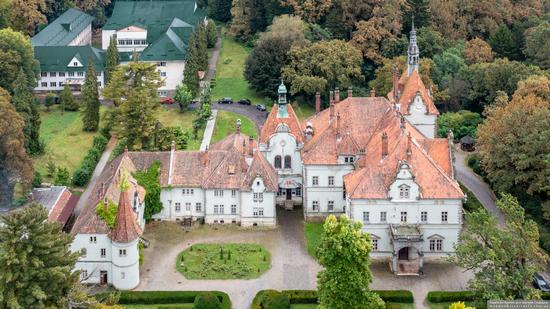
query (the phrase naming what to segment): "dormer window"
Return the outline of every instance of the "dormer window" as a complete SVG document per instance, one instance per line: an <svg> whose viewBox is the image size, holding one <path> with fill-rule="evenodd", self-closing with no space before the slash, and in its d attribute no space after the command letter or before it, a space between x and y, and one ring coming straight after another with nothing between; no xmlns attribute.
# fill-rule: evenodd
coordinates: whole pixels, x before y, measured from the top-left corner
<svg viewBox="0 0 550 309"><path fill-rule="evenodd" d="M399 186L399 197L402 199L408 199L410 196L410 187L406 185L403 185Z"/></svg>
<svg viewBox="0 0 550 309"><path fill-rule="evenodd" d="M280 170L281 166L281 157L282 156L278 155L276 157L275 155L274 162L274 168L279 168Z"/></svg>
<svg viewBox="0 0 550 309"><path fill-rule="evenodd" d="M290 155L286 155L284 158L284 167L287 168L291 168L292 166L291 167L292 163L291 165L292 160Z"/></svg>

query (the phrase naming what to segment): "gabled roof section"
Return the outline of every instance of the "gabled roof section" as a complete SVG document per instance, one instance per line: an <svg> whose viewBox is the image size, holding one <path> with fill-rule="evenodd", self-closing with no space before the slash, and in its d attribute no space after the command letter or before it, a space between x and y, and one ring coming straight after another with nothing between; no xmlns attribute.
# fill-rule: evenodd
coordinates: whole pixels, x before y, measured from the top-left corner
<svg viewBox="0 0 550 309"><path fill-rule="evenodd" d="M93 59L97 72L100 72L104 70L105 56L105 52L91 46L36 46L34 49L34 53L35 59L39 61L40 65L40 70L43 72L70 72L87 70L86 69L91 59L92 61ZM74 57L84 66L80 67L74 67L70 66L71 62Z"/></svg>
<svg viewBox="0 0 550 309"><path fill-rule="evenodd" d="M289 133L293 135L296 139L298 143L303 143L304 141L303 131L299 120L295 113L291 104L287 104L287 109L288 117L282 118L277 117L278 111L278 104L274 104L261 130L260 137L260 143L268 143L268 142L272 135L276 133L277 127L281 124L285 124L289 127L290 131Z"/></svg>
<svg viewBox="0 0 550 309"><path fill-rule="evenodd" d="M66 46L78 36L84 29L90 25L95 18L77 9L71 8L49 24L46 28L43 29L31 39L32 46Z"/></svg>
<svg viewBox="0 0 550 309"><path fill-rule="evenodd" d="M260 152L255 152L253 158L252 162L243 180L241 190L245 191L249 191L256 177L261 177L267 190L269 191L276 192L278 189L278 184L276 175L276 171L274 169Z"/></svg>
<svg viewBox="0 0 550 309"><path fill-rule="evenodd" d="M407 75L407 71L404 72L399 80L398 84L398 88L400 95L398 102L400 105L400 111L405 115L409 115L409 107L418 93L420 94L423 102L427 107L428 114L433 115L439 115L439 111L438 111L421 78L417 70L413 70L410 76ZM393 93L393 88L392 91L388 94L388 98L392 99Z"/></svg>

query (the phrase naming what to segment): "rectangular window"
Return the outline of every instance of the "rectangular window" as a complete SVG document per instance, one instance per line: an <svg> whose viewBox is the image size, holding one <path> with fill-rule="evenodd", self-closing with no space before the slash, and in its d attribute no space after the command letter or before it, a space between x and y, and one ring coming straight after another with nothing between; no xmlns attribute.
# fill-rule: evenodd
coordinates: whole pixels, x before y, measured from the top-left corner
<svg viewBox="0 0 550 309"><path fill-rule="evenodd" d="M167 73L162 71L160 71L160 76L162 77L166 77L167 75Z"/></svg>
<svg viewBox="0 0 550 309"><path fill-rule="evenodd" d="M57 83L55 82L50 82L50 87L56 87L57 85Z"/></svg>
<svg viewBox="0 0 550 309"><path fill-rule="evenodd" d="M219 212L219 206L218 205L214 205L214 214L218 214Z"/></svg>
<svg viewBox="0 0 550 309"><path fill-rule="evenodd" d="M363 223L365 224L369 223L370 219L370 213L368 212L363 212Z"/></svg>
<svg viewBox="0 0 550 309"><path fill-rule="evenodd" d="M76 67L78 66L78 62L73 62L73 66Z"/></svg>
<svg viewBox="0 0 550 309"><path fill-rule="evenodd" d="M263 194L262 192L256 193L256 191L253 195L253 198L254 202L263 202Z"/></svg>
<svg viewBox="0 0 550 309"><path fill-rule="evenodd" d="M59 82L59 86L61 87L65 84L63 82Z"/></svg>
<svg viewBox="0 0 550 309"><path fill-rule="evenodd" d="M74 77L74 72L68 72L68 76L70 77Z"/></svg>
<svg viewBox="0 0 550 309"><path fill-rule="evenodd" d="M371 240L372 242L372 249L373 251L377 251L378 249L378 239L373 239Z"/></svg>
<svg viewBox="0 0 550 309"><path fill-rule="evenodd" d="M101 248L100 251L100 256L103 258L107 257L106 256L106 250L105 248Z"/></svg>
<svg viewBox="0 0 550 309"><path fill-rule="evenodd" d="M264 216L264 209L262 208L258 208L258 214L260 217Z"/></svg>
<svg viewBox="0 0 550 309"><path fill-rule="evenodd" d="M400 221L404 223L405 222L407 222L407 212L401 212L401 216Z"/></svg>
<svg viewBox="0 0 550 309"><path fill-rule="evenodd" d="M125 279L125 272L121 272L121 279Z"/></svg>
<svg viewBox="0 0 550 309"><path fill-rule="evenodd" d="M164 67L166 66L166 62L157 62L157 66Z"/></svg>
<svg viewBox="0 0 550 309"><path fill-rule="evenodd" d="M422 211L421 214L421 219L420 221L424 223L427 222L427 213L426 211Z"/></svg>
<svg viewBox="0 0 550 309"><path fill-rule="evenodd" d="M59 77L65 77L65 72L59 72Z"/></svg>
<svg viewBox="0 0 550 309"><path fill-rule="evenodd" d="M312 210L314 211L318 211L319 207L319 201L312 201Z"/></svg>
<svg viewBox="0 0 550 309"><path fill-rule="evenodd" d="M349 157L344 157L344 161L345 163L349 163Z"/></svg>
<svg viewBox="0 0 550 309"><path fill-rule="evenodd" d="M233 215L237 214L237 207L234 203L232 206L231 204L231 214L233 214Z"/></svg>
<svg viewBox="0 0 550 309"><path fill-rule="evenodd" d="M97 241L97 237L95 236L90 236L90 243L96 243Z"/></svg>
<svg viewBox="0 0 550 309"><path fill-rule="evenodd" d="M220 214L224 214L224 205L219 205L219 212Z"/></svg>
<svg viewBox="0 0 550 309"><path fill-rule="evenodd" d="M56 77L57 73L55 72L50 72L50 77Z"/></svg>
<svg viewBox="0 0 550 309"><path fill-rule="evenodd" d="M98 87L102 87L102 85L101 81L98 81ZM60 85L61 87L61 82Z"/></svg>
<svg viewBox="0 0 550 309"><path fill-rule="evenodd" d="M329 212L334 210L334 201L328 201L328 203L327 208Z"/></svg>
<svg viewBox="0 0 550 309"><path fill-rule="evenodd" d="M41 82L41 86L43 87L47 87L48 83L47 85L47 82Z"/></svg>
<svg viewBox="0 0 550 309"><path fill-rule="evenodd" d="M177 202L176 204L175 202L175 210L176 212L180 212L181 210L181 203Z"/></svg>
<svg viewBox="0 0 550 309"><path fill-rule="evenodd" d="M201 203L196 203L196 212L202 212L202 207Z"/></svg>
<svg viewBox="0 0 550 309"><path fill-rule="evenodd" d="M431 239L430 241L429 248L430 246L430 251L442 251L442 239Z"/></svg>
<svg viewBox="0 0 550 309"><path fill-rule="evenodd" d="M100 71L101 72L96 72L96 76L99 77L101 77L102 76L102 72Z"/></svg>
<svg viewBox="0 0 550 309"><path fill-rule="evenodd" d="M258 210L259 208L254 207L253 210L253 216L256 217L258 216L259 212Z"/></svg>
<svg viewBox="0 0 550 309"><path fill-rule="evenodd" d="M84 72L83 71L79 71L78 73L77 71L77 76L79 77L83 77L84 76Z"/></svg>
<svg viewBox="0 0 550 309"><path fill-rule="evenodd" d="M334 176L329 176L328 179L328 185L330 186L334 186Z"/></svg>
<svg viewBox="0 0 550 309"><path fill-rule="evenodd" d="M186 202L185 205L186 211L190 211L191 207L191 203L190 202Z"/></svg>
<svg viewBox="0 0 550 309"><path fill-rule="evenodd" d="M216 196L223 197L223 190L215 190L214 195Z"/></svg>
<svg viewBox="0 0 550 309"><path fill-rule="evenodd" d="M312 179L312 185L316 186L319 185L319 180L318 176L313 176Z"/></svg>
<svg viewBox="0 0 550 309"><path fill-rule="evenodd" d="M41 72L41 77L47 77L48 75L48 73L46 72Z"/></svg>
<svg viewBox="0 0 550 309"><path fill-rule="evenodd" d="M126 249L119 249L119 256L124 257L128 254L126 254Z"/></svg>
<svg viewBox="0 0 550 309"><path fill-rule="evenodd" d="M236 197L236 192L238 191L234 190L231 190L231 195L232 197Z"/></svg>
<svg viewBox="0 0 550 309"><path fill-rule="evenodd" d="M86 280L88 276L88 271L86 270L81 270L81 280Z"/></svg>
<svg viewBox="0 0 550 309"><path fill-rule="evenodd" d="M381 212L380 215L380 222L386 222L387 220L387 212L383 211L385 212Z"/></svg>
<svg viewBox="0 0 550 309"><path fill-rule="evenodd" d="M302 193L301 192L301 188L299 187L295 189L295 195L299 197L299 195L300 197Z"/></svg>

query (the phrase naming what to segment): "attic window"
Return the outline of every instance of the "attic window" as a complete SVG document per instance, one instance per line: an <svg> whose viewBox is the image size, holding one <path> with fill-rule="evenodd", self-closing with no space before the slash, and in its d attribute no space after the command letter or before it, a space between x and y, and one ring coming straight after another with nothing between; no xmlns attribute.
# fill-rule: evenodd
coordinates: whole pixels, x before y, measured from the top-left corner
<svg viewBox="0 0 550 309"><path fill-rule="evenodd" d="M410 187L406 185L403 185L399 186L399 197L402 199L408 199L410 196Z"/></svg>
<svg viewBox="0 0 550 309"><path fill-rule="evenodd" d="M230 165L228 168L228 174L230 175L234 175L235 173L235 167L234 165Z"/></svg>

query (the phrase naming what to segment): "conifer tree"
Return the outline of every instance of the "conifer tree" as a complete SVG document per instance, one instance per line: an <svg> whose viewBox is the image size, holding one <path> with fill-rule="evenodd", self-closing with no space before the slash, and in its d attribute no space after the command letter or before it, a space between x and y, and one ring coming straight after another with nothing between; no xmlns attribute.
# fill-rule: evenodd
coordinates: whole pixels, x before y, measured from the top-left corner
<svg viewBox="0 0 550 309"><path fill-rule="evenodd" d="M198 50L196 55L198 60L198 68L203 71L208 69L208 45L207 30L204 22L200 22L197 26L196 34L197 42L197 48Z"/></svg>
<svg viewBox="0 0 550 309"><path fill-rule="evenodd" d="M112 74L120 62L120 58L117 47L117 43L116 39L113 35L110 39L110 43L107 50L106 55L105 78L105 84L106 84L110 81Z"/></svg>
<svg viewBox="0 0 550 309"><path fill-rule="evenodd" d="M216 25L214 20L210 19L208 20L207 29L207 34L208 48L212 48L215 46L217 39L217 30Z"/></svg>
<svg viewBox="0 0 550 309"><path fill-rule="evenodd" d="M82 91L83 113L82 112L83 130L86 131L97 131L99 126L99 110L100 104L98 90L98 86L94 61L90 60L86 74L85 80Z"/></svg>
<svg viewBox="0 0 550 309"><path fill-rule="evenodd" d="M70 88L66 83L60 95L60 101L62 109L62 111L65 110L72 111L76 111L79 109L79 105L75 98L74 97Z"/></svg>
<svg viewBox="0 0 550 309"><path fill-rule="evenodd" d="M25 125L24 131L25 139L25 147L30 155L39 154L43 151L43 145L40 140L39 131L41 122L38 107L26 81L26 76L21 70L15 83L14 94L12 102L19 114L24 119Z"/></svg>
<svg viewBox="0 0 550 309"><path fill-rule="evenodd" d="M62 232L61 224L47 220L48 214L46 209L40 205L34 203L20 211L11 213L1 218L3 225L0 225L0 253L0 308L60 308L65 298L78 279L79 272L72 272L79 253L70 253L69 247L72 242L73 238L70 234Z"/></svg>
<svg viewBox="0 0 550 309"><path fill-rule="evenodd" d="M198 55L198 47L196 35L193 35L189 41L187 52L187 58L186 65L184 71L184 78L183 82L191 92L194 97L198 95L199 91L199 81L197 73L200 69L199 70Z"/></svg>

